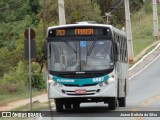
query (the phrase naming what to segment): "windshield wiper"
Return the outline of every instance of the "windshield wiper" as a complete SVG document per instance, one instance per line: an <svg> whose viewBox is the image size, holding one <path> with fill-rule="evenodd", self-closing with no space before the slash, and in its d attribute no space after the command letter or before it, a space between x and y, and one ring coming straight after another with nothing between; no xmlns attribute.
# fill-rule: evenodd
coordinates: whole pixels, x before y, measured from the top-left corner
<svg viewBox="0 0 160 120"><path fill-rule="evenodd" d="M64 41L74 52L76 54L77 54L77 50L72 47L68 42Z"/></svg>
<svg viewBox="0 0 160 120"><path fill-rule="evenodd" d="M92 53L94 46L95 48L96 41L94 41L91 46L87 53L87 57L88 56Z"/></svg>

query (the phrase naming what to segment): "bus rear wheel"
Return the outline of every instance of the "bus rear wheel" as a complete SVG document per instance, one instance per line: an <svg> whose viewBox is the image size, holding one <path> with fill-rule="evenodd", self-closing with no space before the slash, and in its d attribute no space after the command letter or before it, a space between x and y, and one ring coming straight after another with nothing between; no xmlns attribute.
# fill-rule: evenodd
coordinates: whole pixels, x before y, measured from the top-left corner
<svg viewBox="0 0 160 120"><path fill-rule="evenodd" d="M120 97L122 98L118 98L119 106L120 107L125 107L126 105L126 97Z"/></svg>

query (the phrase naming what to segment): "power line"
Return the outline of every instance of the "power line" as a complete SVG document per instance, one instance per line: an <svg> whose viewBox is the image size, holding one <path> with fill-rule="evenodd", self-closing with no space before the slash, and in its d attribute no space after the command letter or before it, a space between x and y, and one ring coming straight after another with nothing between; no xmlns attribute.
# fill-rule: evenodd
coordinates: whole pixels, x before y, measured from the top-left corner
<svg viewBox="0 0 160 120"><path fill-rule="evenodd" d="M0 11L4 9L6 9L16 4L21 2L23 0L19 0L15 2L6 7L0 8Z"/></svg>
<svg viewBox="0 0 160 120"><path fill-rule="evenodd" d="M119 7L124 1L125 0L121 0L121 2L109 13L111 13Z"/></svg>
<svg viewBox="0 0 160 120"><path fill-rule="evenodd" d="M117 4L111 12L109 12L105 13L104 19L105 18L108 20L106 21L108 25L109 23L109 17L111 17L111 13L119 7L124 1L125 0L122 0L118 3L120 4Z"/></svg>

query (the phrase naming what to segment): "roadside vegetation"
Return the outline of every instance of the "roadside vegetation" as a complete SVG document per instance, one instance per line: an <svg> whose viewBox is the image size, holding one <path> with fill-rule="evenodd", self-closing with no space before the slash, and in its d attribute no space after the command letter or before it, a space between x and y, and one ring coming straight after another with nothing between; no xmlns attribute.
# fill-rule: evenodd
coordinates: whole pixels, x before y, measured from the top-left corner
<svg viewBox="0 0 160 120"><path fill-rule="evenodd" d="M131 18L132 20L132 29L133 35L134 53L136 57L142 50L156 41L158 40L152 37L154 36L152 36L153 30L153 15L152 6L151 2L146 2L142 8L137 12L132 14ZM160 8L158 12L160 13Z"/></svg>
<svg viewBox="0 0 160 120"><path fill-rule="evenodd" d="M41 58L43 57L41 50L42 43L45 37L45 32L47 27L50 26L58 25L58 11L57 0L47 0L46 2L43 0L25 0L17 2L14 0L1 0L0 3L0 66L0 106L6 101L10 102L16 100L29 97L29 90L28 67L28 60L24 59L24 30L28 27L32 27L36 32L36 43L37 49L36 54L36 58L32 60L32 83L33 91L34 95L41 94L45 89L45 83L44 79L45 69L45 60ZM113 0L66 0L65 3L66 15L67 23L74 23L78 21L95 21L98 23L105 23L104 13L112 11L112 17L109 19L111 24L121 29L125 24L124 5L117 6L118 4ZM131 15L132 22L133 36L134 50L135 56L139 54L142 50L151 44L156 41L152 36L152 6L151 1L142 4L139 0L135 0L130 2L131 8L132 17ZM118 8L114 9L115 5Z"/></svg>

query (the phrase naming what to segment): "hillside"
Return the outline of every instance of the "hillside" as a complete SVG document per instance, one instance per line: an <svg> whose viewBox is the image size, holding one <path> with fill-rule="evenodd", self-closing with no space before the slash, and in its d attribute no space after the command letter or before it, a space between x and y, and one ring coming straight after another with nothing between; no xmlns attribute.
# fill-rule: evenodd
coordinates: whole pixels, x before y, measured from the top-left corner
<svg viewBox="0 0 160 120"><path fill-rule="evenodd" d="M151 3L147 3L137 12L133 13L131 17L132 21L132 31L133 37L134 51L135 57L145 48L150 45L156 41L158 41L152 37L153 27L153 16L152 5ZM160 13L160 9L158 9L158 13Z"/></svg>

